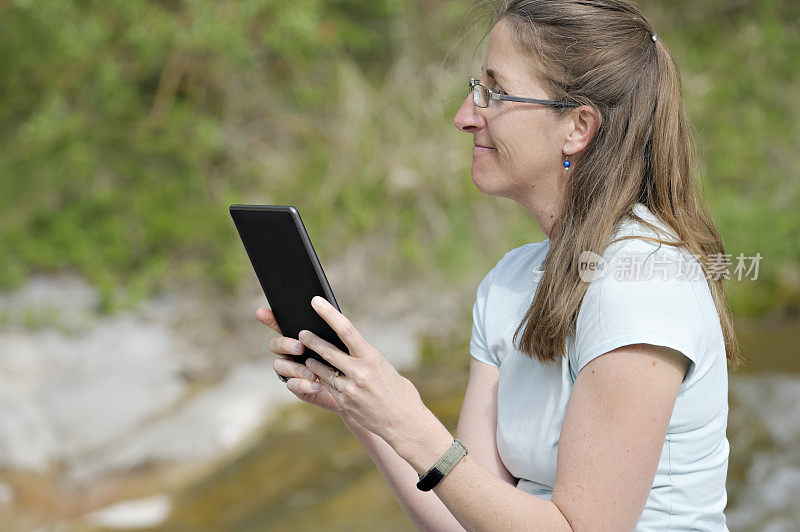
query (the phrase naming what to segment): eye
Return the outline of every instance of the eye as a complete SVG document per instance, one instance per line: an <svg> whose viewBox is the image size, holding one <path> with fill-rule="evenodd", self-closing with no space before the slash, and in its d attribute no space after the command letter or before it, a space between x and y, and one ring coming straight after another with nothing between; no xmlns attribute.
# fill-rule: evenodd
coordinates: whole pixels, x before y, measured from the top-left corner
<svg viewBox="0 0 800 532"><path fill-rule="evenodd" d="M506 93L499 85L495 84L494 85L491 89L491 91L497 94L506 94Z"/></svg>

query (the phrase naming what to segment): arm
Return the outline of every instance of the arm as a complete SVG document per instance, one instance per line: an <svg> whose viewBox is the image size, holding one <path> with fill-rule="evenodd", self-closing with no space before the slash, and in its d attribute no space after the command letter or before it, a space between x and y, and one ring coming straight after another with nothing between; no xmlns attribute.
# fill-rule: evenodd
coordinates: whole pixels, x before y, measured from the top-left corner
<svg viewBox="0 0 800 532"><path fill-rule="evenodd" d="M415 487L419 477L414 470L383 438L368 430L343 412L329 391L322 388L315 375L304 366L291 360L291 354L302 353L302 344L296 340L284 337L270 339L270 349L280 357L273 362L276 373L290 378L286 382L287 388L303 401L338 413L346 426L363 445L385 479L401 507L418 529L426 530L464 530L461 526L433 492L422 492ZM495 473L510 481L514 480L505 469L499 459L495 444L498 372L496 367L473 360L458 428L459 437L471 447L473 455L488 464ZM282 334L270 309L258 309L257 318L278 333Z"/></svg>
<svg viewBox="0 0 800 532"><path fill-rule="evenodd" d="M434 489L434 493L464 528L470 530L523 529L564 530L617 530L631 527L638 521L651 486L678 391L689 365L689 358L677 351L647 344L633 344L621 347L593 359L580 370L572 390L561 432L558 453L558 472L551 501L528 494L502 480L470 454L466 455ZM306 366L313 371L336 405L336 409L382 439L419 474L425 473L452 444L452 435L425 406L412 382L397 373L384 357L361 336L349 320L321 297L314 297L311 303L348 347L350 356L309 331L300 331L299 340L319 354L342 374L312 358L306 359Z"/></svg>
<svg viewBox="0 0 800 532"><path fill-rule="evenodd" d="M413 467L396 453L393 448L382 439L355 422L343 416L344 423L365 448L388 484L397 501L416 527L421 530L465 530L433 491L423 492L415 488L419 478ZM457 437L467 445L470 455L486 466L491 473L512 485L516 485L516 479L507 471L499 457L496 444L497 404L497 386L499 375L497 367L471 359L469 379L458 423Z"/></svg>
<svg viewBox="0 0 800 532"><path fill-rule="evenodd" d="M423 492L416 488L416 483L419 479L413 468L403 459L380 437L365 429L356 422L343 417L345 425L355 437L359 440L386 481L394 496L400 506L418 530L455 531L461 531L463 528L439 499L433 491Z"/></svg>
<svg viewBox="0 0 800 532"><path fill-rule="evenodd" d="M562 428L558 451L557 476L552 499L548 501L523 492L502 481L471 455L466 455L433 491L467 530L526 529L549 530L631 530L639 519L652 484L678 390L690 362L685 356L671 349L642 344L621 347L594 359L580 371L573 388ZM449 441L449 432L432 422L426 432L431 437L399 440L394 447L418 472L422 472L440 457L439 449Z"/></svg>
<svg viewBox="0 0 800 532"><path fill-rule="evenodd" d="M691 362L685 355L669 348L643 344L622 346L589 362L578 374L563 422L557 460L557 477L552 500L562 511L575 530L632 530L640 518L653 482L679 388Z"/></svg>

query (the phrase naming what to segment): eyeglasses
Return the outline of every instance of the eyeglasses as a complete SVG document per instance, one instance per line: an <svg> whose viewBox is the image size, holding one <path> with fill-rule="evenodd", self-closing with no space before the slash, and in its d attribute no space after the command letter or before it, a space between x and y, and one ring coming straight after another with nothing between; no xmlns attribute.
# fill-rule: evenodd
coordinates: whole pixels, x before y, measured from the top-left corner
<svg viewBox="0 0 800 532"><path fill-rule="evenodd" d="M558 108L573 107L581 105L575 102L569 102L513 96L493 92L485 86L480 84L480 79L469 77L469 89L473 94L474 102L478 107L485 108L489 106L492 100L502 100L531 103L535 103Z"/></svg>

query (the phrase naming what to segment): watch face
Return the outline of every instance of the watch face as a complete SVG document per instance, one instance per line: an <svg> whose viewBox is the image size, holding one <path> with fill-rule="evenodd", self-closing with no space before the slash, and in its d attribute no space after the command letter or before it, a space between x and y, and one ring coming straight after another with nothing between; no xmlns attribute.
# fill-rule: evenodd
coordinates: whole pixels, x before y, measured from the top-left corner
<svg viewBox="0 0 800 532"><path fill-rule="evenodd" d="M418 489L422 491L429 491L439 483L443 479L445 475L435 466L425 474L417 484Z"/></svg>

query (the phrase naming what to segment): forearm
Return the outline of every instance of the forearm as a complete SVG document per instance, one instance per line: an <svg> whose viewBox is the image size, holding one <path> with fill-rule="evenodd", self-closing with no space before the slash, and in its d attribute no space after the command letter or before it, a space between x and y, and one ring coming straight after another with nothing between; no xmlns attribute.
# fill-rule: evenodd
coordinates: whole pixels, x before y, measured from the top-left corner
<svg viewBox="0 0 800 532"><path fill-rule="evenodd" d="M560 531L571 532L572 528L562 513L552 502L524 492L498 478L471 456L467 455L461 461L434 489L438 497L465 528L470 531L525 530Z"/></svg>
<svg viewBox="0 0 800 532"><path fill-rule="evenodd" d="M356 422L343 418L345 425L362 444L389 486L396 500L418 530L455 531L465 530L433 491L423 492L415 488L419 477L411 465L397 454L391 446L378 436L365 429Z"/></svg>
<svg viewBox="0 0 800 532"><path fill-rule="evenodd" d="M434 489L438 499L465 530L534 530L571 532L572 528L557 506L549 501L524 492L502 480L481 464L471 455L467 453ZM443 454L442 447L448 448L452 442L452 437L445 427L431 413L426 424L410 439L395 443L396 454L413 468L415 479L418 473L424 473Z"/></svg>

